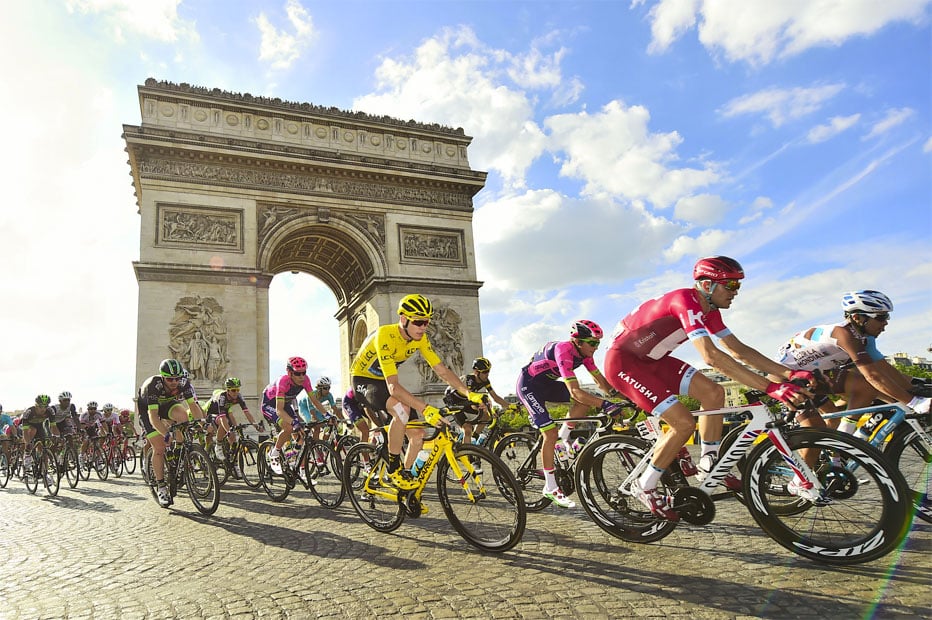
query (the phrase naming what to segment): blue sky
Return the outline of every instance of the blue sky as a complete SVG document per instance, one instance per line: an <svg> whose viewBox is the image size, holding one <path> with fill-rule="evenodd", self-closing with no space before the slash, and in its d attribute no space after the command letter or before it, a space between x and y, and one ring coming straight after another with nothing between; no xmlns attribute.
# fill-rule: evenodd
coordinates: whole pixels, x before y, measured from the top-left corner
<svg viewBox="0 0 932 620"><path fill-rule="evenodd" d="M932 2L925 0L719 0L635 0L631 2L469 2L96 0L44 1L7 0L0 29L0 111L7 135L0 231L5 268L0 284L4 351L0 359L0 402L8 409L24 408L38 392L74 391L76 399L128 403L134 389L137 287L130 262L138 258L138 222L121 127L140 124L136 87L148 77L460 127L474 138L468 154L473 168L489 172L487 187L476 196L474 222L484 353L493 360L492 385L508 394L520 366L542 342L564 337L573 318L590 318L608 330L643 299L689 284L691 265L698 256L719 253L739 258L749 277L724 321L741 339L770 356L784 339L809 325L840 320L839 294L854 288L878 288L892 297L896 307L879 349L923 355L932 343L932 165ZM272 284L272 367L294 352L308 356L312 373L341 377L334 296L313 277L278 276ZM283 323L298 308L307 327L296 339ZM687 344L682 357L699 361Z"/></svg>

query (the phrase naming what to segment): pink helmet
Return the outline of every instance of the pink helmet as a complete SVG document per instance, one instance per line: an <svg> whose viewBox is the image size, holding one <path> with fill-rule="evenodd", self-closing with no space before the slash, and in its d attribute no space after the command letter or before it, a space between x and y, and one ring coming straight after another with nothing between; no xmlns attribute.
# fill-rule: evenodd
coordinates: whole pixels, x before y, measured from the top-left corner
<svg viewBox="0 0 932 620"><path fill-rule="evenodd" d="M603 331L599 325L592 321L586 320L578 320L571 325L570 338L588 338L601 339L603 336Z"/></svg>
<svg viewBox="0 0 932 620"><path fill-rule="evenodd" d="M292 371L299 372L305 372L307 369L307 363L305 359L301 357L290 357L287 364L287 369Z"/></svg>
<svg viewBox="0 0 932 620"><path fill-rule="evenodd" d="M723 256L705 257L696 262L693 272L694 280L710 279L713 280L722 280L743 279L745 275L742 267L737 261L731 258Z"/></svg>

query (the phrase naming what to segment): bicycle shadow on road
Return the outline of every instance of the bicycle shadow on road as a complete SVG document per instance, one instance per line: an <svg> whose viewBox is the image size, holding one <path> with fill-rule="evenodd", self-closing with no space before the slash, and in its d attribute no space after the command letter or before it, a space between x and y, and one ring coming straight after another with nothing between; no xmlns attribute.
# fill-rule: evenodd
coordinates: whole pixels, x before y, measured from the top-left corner
<svg viewBox="0 0 932 620"><path fill-rule="evenodd" d="M173 511L173 515L181 516L197 523L219 528L228 533L250 538L264 545L276 547L323 558L358 558L381 568L391 568L405 570L424 570L428 567L423 562L394 555L392 551L368 541L361 541L336 534L326 530L318 530L311 532L301 532L292 528L254 521L241 517L208 517L195 513Z"/></svg>

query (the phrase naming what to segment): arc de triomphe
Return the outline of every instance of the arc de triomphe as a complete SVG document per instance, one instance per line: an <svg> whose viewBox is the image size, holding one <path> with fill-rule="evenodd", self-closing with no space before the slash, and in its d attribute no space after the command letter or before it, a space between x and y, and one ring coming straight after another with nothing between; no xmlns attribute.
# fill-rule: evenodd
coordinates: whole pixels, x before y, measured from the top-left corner
<svg viewBox="0 0 932 620"><path fill-rule="evenodd" d="M470 169L466 152L471 139L458 129L160 81L150 79L138 89L142 125L123 125L140 220L140 258L134 265L139 287L136 386L156 371L161 358L176 357L188 367L199 394L209 394L228 374L242 378L244 395L255 397L270 379L268 340L268 285L278 272L307 272L324 282L337 298L340 351L295 351L310 358L340 354L344 386L349 385L348 366L366 334L380 324L397 321L396 304L402 295L417 291L431 298L437 310L430 329L435 349L456 373L482 351L472 225L472 198L484 185L487 174ZM407 364L401 368L402 382L423 394L436 394L441 386L424 364Z"/></svg>

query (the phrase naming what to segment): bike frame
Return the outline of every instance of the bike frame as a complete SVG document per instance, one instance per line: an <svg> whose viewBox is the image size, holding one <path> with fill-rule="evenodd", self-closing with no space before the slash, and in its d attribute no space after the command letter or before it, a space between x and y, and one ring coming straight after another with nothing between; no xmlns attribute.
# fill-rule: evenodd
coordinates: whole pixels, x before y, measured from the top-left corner
<svg viewBox="0 0 932 620"><path fill-rule="evenodd" d="M923 428L916 416L903 403L891 403L893 404L878 405L820 415L822 419L827 420L845 417L853 417L859 419L864 415L877 412L894 410L898 411L887 422L884 426L877 431L868 443L876 447L881 448L886 439L891 436L904 421L915 431L926 447L932 449L932 437Z"/></svg>

